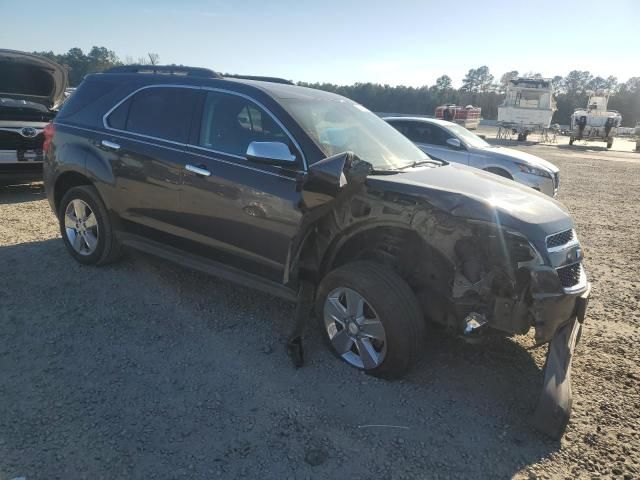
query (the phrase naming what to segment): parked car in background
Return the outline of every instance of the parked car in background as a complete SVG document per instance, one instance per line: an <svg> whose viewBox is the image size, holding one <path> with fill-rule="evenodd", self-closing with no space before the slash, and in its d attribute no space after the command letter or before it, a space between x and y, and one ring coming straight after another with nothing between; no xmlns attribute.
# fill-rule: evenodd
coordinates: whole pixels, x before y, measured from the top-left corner
<svg viewBox="0 0 640 480"><path fill-rule="evenodd" d="M569 378L570 360L584 317L590 288L582 264L582 252L568 210L555 200L516 183L471 167L432 160L400 133L364 107L338 95L279 82L224 77L211 71L184 67L146 67L126 66L87 76L46 131L44 178L47 198L59 222L62 240L71 256L81 264L100 265L116 260L123 245L298 302L296 325L302 325L315 304L320 331L334 353L350 366L384 378L399 378L415 364L423 347L427 321L438 323L462 335L478 335L487 329L506 334L523 333L534 327L537 345L551 343L538 427L557 437L567 423L570 406L569 382L553 383L556 378Z"/></svg>
<svg viewBox="0 0 640 480"><path fill-rule="evenodd" d="M54 117L57 110L64 101L67 84L67 71L61 66L43 57L13 50L0 50L0 181L6 182L38 180L42 178L42 157L44 137L43 131L45 127Z"/></svg>
<svg viewBox="0 0 640 480"><path fill-rule="evenodd" d="M532 154L513 149L491 145L481 138L458 124L441 120L417 117L384 117L386 121L412 141L423 151L433 158L472 166L516 181L550 196L556 196L559 185L559 169L551 163Z"/></svg>

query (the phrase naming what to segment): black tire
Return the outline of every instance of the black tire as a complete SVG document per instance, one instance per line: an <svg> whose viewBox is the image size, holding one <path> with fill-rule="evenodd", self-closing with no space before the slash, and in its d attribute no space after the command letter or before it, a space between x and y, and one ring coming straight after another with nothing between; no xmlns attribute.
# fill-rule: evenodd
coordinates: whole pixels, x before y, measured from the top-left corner
<svg viewBox="0 0 640 480"><path fill-rule="evenodd" d="M517 141L523 141L527 138L526 137L524 134L520 133L517 137Z"/></svg>
<svg viewBox="0 0 640 480"><path fill-rule="evenodd" d="M114 234L113 227L105 206L95 187L88 185L82 185L70 189L62 198L58 211L58 217L62 239L68 251L75 260L82 264L89 265L103 265L116 261L121 255L121 251L120 246ZM83 255L77 252L71 244L66 232L65 225L65 213L68 206L73 200L81 200L86 203L95 215L98 227L97 245L91 254Z"/></svg>
<svg viewBox="0 0 640 480"><path fill-rule="evenodd" d="M386 336L386 354L380 364L374 369L360 368L368 374L389 380L400 378L413 367L419 357L425 334L425 320L416 296L407 283L391 269L385 266L371 262L357 261L345 265L327 274L318 287L316 297L316 310L322 334L331 351L339 358L343 358L334 348L330 341L324 322L324 305L328 295L338 287L353 289L366 300L376 312L384 328Z"/></svg>

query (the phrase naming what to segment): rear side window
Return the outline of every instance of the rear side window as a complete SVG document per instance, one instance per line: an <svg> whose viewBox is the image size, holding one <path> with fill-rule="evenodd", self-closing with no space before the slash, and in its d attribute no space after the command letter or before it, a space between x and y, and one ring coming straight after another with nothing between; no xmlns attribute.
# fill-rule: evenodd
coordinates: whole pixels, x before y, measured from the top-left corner
<svg viewBox="0 0 640 480"><path fill-rule="evenodd" d="M113 111L107 119L107 124L112 128L157 138L183 143L187 142L194 104L197 91L192 89L167 87L155 87L142 90L126 101Z"/></svg>
<svg viewBox="0 0 640 480"><path fill-rule="evenodd" d="M445 146L447 138L451 137L447 132L438 126L425 122L401 122L405 124L401 128L395 124L393 125L413 142L428 144Z"/></svg>
<svg viewBox="0 0 640 480"><path fill-rule="evenodd" d="M71 117L82 111L88 110L95 118L95 110L88 108L93 104L112 92L119 84L99 79L88 79L83 81L64 103L57 117L59 119Z"/></svg>
<svg viewBox="0 0 640 480"><path fill-rule="evenodd" d="M409 130L407 122L399 121L389 121L388 123L401 133L406 136L408 136Z"/></svg>
<svg viewBox="0 0 640 480"><path fill-rule="evenodd" d="M131 98L122 104L115 110L109 115L107 123L110 127L121 130L125 130L126 126L126 123L130 105L131 105Z"/></svg>

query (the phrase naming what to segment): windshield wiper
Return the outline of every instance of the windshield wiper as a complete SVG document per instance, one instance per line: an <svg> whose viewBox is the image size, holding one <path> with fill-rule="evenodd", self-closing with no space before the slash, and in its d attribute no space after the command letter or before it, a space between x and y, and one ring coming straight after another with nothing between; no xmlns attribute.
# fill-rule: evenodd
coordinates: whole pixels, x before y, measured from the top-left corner
<svg viewBox="0 0 640 480"><path fill-rule="evenodd" d="M439 159L431 158L429 159L418 161L416 161L411 164L410 164L400 168L402 169L415 168L418 166L426 164L430 164L440 166L446 165L449 163Z"/></svg>
<svg viewBox="0 0 640 480"><path fill-rule="evenodd" d="M401 169L397 168L398 169L375 169L371 170L370 175L391 175L400 173L404 173Z"/></svg>

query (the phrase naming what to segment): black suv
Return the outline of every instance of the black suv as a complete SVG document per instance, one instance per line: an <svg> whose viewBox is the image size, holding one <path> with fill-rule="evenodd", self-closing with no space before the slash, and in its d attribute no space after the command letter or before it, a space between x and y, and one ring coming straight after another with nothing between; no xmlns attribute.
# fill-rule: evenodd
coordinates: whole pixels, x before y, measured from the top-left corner
<svg viewBox="0 0 640 480"><path fill-rule="evenodd" d="M340 96L269 79L224 78L207 69L127 66L87 76L47 131L44 176L48 199L59 220L62 237L70 254L82 264L102 265L118 258L122 246L132 247L299 303L290 346L295 353L308 312L314 307L323 333L334 352L347 363L374 375L391 378L404 374L419 356L428 319L463 335L478 335L485 330L523 334L533 326L537 344L550 343L544 391L536 414L543 430L559 433L566 422L570 406L569 362L584 318L589 287L581 262L582 253L569 212L555 200L516 183L479 170L431 159L392 127L360 105Z"/></svg>

